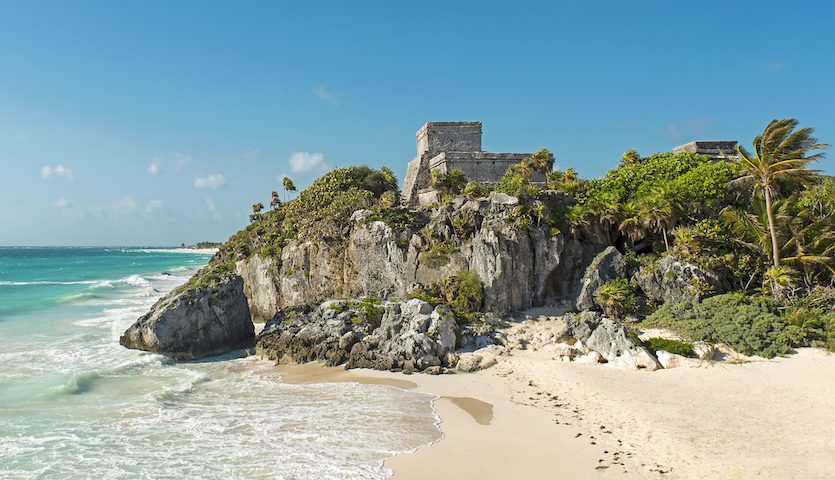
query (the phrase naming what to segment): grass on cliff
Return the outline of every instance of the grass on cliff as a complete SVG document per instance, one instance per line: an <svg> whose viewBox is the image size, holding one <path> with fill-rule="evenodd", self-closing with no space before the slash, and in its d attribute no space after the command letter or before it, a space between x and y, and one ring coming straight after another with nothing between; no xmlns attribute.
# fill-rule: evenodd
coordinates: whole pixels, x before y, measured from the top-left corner
<svg viewBox="0 0 835 480"><path fill-rule="evenodd" d="M378 170L366 166L338 168L322 176L301 192L298 197L258 216L251 224L235 234L220 248L218 259L223 262L243 259L255 254L266 256L279 256L289 241L295 239L308 240L341 241L345 239L345 232L353 212L359 209L392 205L392 197L397 198L397 183L392 171L384 167ZM402 214L402 221L408 221Z"/></svg>

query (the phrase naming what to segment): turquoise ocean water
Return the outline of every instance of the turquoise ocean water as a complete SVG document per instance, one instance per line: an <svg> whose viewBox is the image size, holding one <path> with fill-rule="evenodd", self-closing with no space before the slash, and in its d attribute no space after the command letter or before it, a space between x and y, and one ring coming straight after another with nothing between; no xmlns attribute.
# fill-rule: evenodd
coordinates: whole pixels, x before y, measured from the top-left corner
<svg viewBox="0 0 835 480"><path fill-rule="evenodd" d="M118 344L119 335L165 293L181 283L207 262L211 256L172 250L129 248L0 248L0 479L349 479L383 479L390 473L380 467L383 459L437 440L439 433L428 395L383 386L346 383L310 385L285 385L270 362L236 354L195 362L175 363L159 355L125 349Z"/></svg>

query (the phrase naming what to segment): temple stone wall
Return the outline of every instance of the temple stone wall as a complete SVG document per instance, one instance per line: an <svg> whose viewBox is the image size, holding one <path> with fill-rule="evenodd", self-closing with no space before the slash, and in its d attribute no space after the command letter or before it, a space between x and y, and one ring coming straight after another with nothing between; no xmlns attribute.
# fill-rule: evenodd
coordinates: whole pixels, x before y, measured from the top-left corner
<svg viewBox="0 0 835 480"><path fill-rule="evenodd" d="M482 122L431 122L422 126L416 133L417 156L409 163L403 185L403 202L410 205L424 204L438 198L430 184L432 171L446 172L455 169L461 169L469 179L484 183L496 183L510 166L515 164L531 154L521 153L495 153L482 151Z"/></svg>
<svg viewBox="0 0 835 480"><path fill-rule="evenodd" d="M705 155L715 160L731 160L736 159L737 155L736 147L737 141L694 141L673 148L673 153L695 153L701 155Z"/></svg>

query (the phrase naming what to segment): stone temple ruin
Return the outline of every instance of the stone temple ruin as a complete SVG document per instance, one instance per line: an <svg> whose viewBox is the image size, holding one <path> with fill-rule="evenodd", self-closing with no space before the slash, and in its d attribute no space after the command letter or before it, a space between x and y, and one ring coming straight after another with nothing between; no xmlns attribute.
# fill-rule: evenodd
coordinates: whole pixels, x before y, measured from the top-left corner
<svg viewBox="0 0 835 480"><path fill-rule="evenodd" d="M531 154L527 153L499 153L485 152L481 150L482 130L482 122L430 122L423 125L416 133L417 156L409 162L403 185L403 199L406 204L413 205L433 203L437 201L437 192L430 186L432 171L447 172L454 169L462 170L468 179L484 183L496 183L509 167L518 163Z"/></svg>
<svg viewBox="0 0 835 480"><path fill-rule="evenodd" d="M438 199L437 191L431 187L431 172L446 172L456 169L462 170L468 179L488 184L498 182L507 169L532 154L528 153L495 153L482 151L482 124L479 120L472 122L427 122L416 133L417 155L409 162L403 185L403 202L411 206L436 203ZM716 161L729 161L737 158L736 141L694 141L673 148L673 153L682 153L689 152L707 156Z"/></svg>
<svg viewBox="0 0 835 480"><path fill-rule="evenodd" d="M737 155L736 147L737 141L694 141L673 148L673 153L684 153L689 152L707 156L716 161L721 160L729 161L736 159Z"/></svg>

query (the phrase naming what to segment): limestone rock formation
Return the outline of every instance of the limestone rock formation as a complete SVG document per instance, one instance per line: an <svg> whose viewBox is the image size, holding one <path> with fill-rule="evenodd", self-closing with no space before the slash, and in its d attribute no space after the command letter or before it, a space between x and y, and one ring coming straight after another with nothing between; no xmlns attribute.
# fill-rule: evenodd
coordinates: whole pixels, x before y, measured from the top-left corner
<svg viewBox="0 0 835 480"><path fill-rule="evenodd" d="M609 246L602 252L597 255L588 267L583 277L581 289L576 304L577 310L588 310L594 306L594 296L598 289L605 283L616 278L626 276L626 263L622 254L613 246Z"/></svg>
<svg viewBox="0 0 835 480"><path fill-rule="evenodd" d="M120 338L120 343L125 347L160 353L178 359L187 360L225 353L252 344L254 337L254 329L244 291L244 280L238 275L226 274L217 280L217 284L173 291L155 303L149 312L138 319Z"/></svg>
<svg viewBox="0 0 835 480"><path fill-rule="evenodd" d="M291 241L282 251L280 257L266 258L256 254L237 262L236 272L245 279L245 291L256 322L269 319L281 309L308 304L317 304L337 296L405 296L415 284L430 285L462 270L473 270L484 286L485 310L501 314L541 305L552 298L575 298L580 289L580 276L596 254L606 246L603 239L586 239L582 241L559 234L549 235L545 226L520 226L511 218L519 200L500 193L493 193L489 197L477 199L458 198L457 208L447 209L441 208L428 212L428 221L423 233L393 228L382 221L369 221L371 212L363 210L355 212L344 244L336 245L321 241ZM451 245L453 250L428 262L428 252L437 244ZM432 238L423 238L427 231Z"/></svg>
<svg viewBox="0 0 835 480"><path fill-rule="evenodd" d="M414 299L403 302L388 302L377 305L370 299L330 300L315 308L303 307L280 311L265 327L256 340L256 349L259 354L276 361L300 363L318 361L332 366L345 363L347 368L371 368L381 370L423 371L431 367L448 367L449 354L455 349L458 327L452 312L444 306L433 307L425 301Z"/></svg>
<svg viewBox="0 0 835 480"><path fill-rule="evenodd" d="M529 348L533 350L547 350L552 352L555 358L570 360L582 358L584 363L596 363L603 361L633 369L645 369L651 371L661 368L656 358L642 346L635 343L629 336L623 325L608 318L597 312L583 312L579 314L569 314L535 322L526 322L511 329L506 334L508 348Z"/></svg>
<svg viewBox="0 0 835 480"><path fill-rule="evenodd" d="M722 285L721 280L717 274L709 270L704 270L693 264L679 261L674 255L668 255L661 259L656 268L643 269L635 274L634 278L638 285L649 300L658 303L678 303L686 301L697 301L703 296L703 287L708 287L717 292L722 292Z"/></svg>

